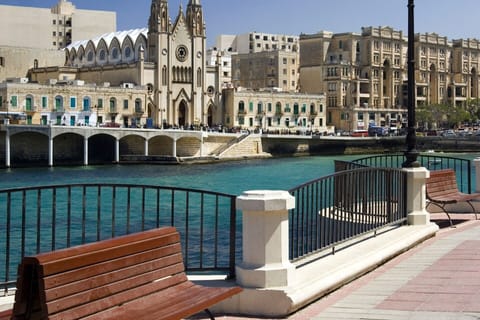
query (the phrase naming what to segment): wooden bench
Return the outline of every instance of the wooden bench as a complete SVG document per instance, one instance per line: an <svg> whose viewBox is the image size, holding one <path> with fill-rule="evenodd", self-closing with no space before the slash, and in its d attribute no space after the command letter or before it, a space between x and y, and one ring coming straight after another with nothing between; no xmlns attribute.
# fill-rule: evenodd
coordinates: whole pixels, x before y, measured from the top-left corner
<svg viewBox="0 0 480 320"><path fill-rule="evenodd" d="M445 207L450 204L454 204L460 202L465 202L469 204L475 214L475 218L478 219L477 212L471 201L480 200L480 193L469 194L460 192L457 185L456 175L454 169L444 169L442 170L430 171L430 178L427 179L426 186L426 195L428 202L427 207L433 204L440 208L445 212L449 219L451 227L453 223L449 213Z"/></svg>
<svg viewBox="0 0 480 320"><path fill-rule="evenodd" d="M148 319L180 319L205 310L213 320L209 307L240 292L241 287L208 287L196 284L188 280L185 274L179 234L173 226L138 233L25 258L20 265L15 302L11 319L109 319L116 320L127 319L131 320Z"/></svg>

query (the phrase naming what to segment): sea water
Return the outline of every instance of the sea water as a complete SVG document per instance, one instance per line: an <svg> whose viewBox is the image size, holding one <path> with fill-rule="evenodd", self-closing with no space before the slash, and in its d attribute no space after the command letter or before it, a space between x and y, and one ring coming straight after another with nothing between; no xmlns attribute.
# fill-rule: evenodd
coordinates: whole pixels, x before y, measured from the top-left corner
<svg viewBox="0 0 480 320"><path fill-rule="evenodd" d="M258 160L250 160L227 162L221 162L210 164L180 165L116 165L38 168L19 168L0 170L0 189L22 187L84 183L117 183L151 185L197 189L238 195L247 190L287 190L308 181L333 173L334 169L334 160L349 160L358 158L358 156L320 156L316 157L305 157Z"/></svg>

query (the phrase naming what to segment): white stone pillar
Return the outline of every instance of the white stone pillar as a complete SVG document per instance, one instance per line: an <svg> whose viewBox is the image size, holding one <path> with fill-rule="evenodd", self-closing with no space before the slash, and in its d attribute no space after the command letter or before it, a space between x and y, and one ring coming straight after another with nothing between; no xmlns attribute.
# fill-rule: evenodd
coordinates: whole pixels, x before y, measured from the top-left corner
<svg viewBox="0 0 480 320"><path fill-rule="evenodd" d="M177 140L175 139L174 138L173 143L172 156L175 157L177 157Z"/></svg>
<svg viewBox="0 0 480 320"><path fill-rule="evenodd" d="M115 150L115 162L118 163L120 162L120 141L117 137L116 141Z"/></svg>
<svg viewBox="0 0 480 320"><path fill-rule="evenodd" d="M84 139L84 165L87 166L88 164L88 137L85 136Z"/></svg>
<svg viewBox="0 0 480 320"><path fill-rule="evenodd" d="M5 164L8 169L11 165L10 159L11 157L10 141L10 137L8 129L6 132L5 139Z"/></svg>
<svg viewBox="0 0 480 320"><path fill-rule="evenodd" d="M204 141L204 135L202 130L201 133L200 148L200 157L203 157Z"/></svg>
<svg viewBox="0 0 480 320"><path fill-rule="evenodd" d="M475 192L480 192L480 158L477 158L473 160L474 165L475 169L475 181L476 183Z"/></svg>
<svg viewBox="0 0 480 320"><path fill-rule="evenodd" d="M430 171L422 167L420 168L408 168L404 169L407 173L407 203L408 225L426 225L430 223L430 215L426 209L426 179L430 177Z"/></svg>
<svg viewBox="0 0 480 320"><path fill-rule="evenodd" d="M237 208L243 211L243 259L236 267L237 284L246 288L261 288L284 287L292 284L295 267L289 262L289 237L288 210L295 207L295 198L285 191L247 191L237 198Z"/></svg>
<svg viewBox="0 0 480 320"><path fill-rule="evenodd" d="M50 135L49 140L49 147L48 152L49 150L48 164L51 168L53 165L53 148L54 146L53 139Z"/></svg>
<svg viewBox="0 0 480 320"><path fill-rule="evenodd" d="M144 155L147 156L149 155L149 142L147 138L145 138L145 140L144 147L145 151Z"/></svg>

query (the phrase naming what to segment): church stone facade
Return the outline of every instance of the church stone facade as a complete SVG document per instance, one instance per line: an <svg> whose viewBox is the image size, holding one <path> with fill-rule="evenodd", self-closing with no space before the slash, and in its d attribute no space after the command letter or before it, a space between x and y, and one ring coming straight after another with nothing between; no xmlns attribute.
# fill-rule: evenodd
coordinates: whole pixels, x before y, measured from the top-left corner
<svg viewBox="0 0 480 320"><path fill-rule="evenodd" d="M152 0L148 29L140 29L108 34L91 40L75 42L66 48L66 65L60 67L34 68L30 70L29 79L42 84L50 84L52 79L70 82L79 80L88 83L94 83L98 86L120 86L124 88L143 88L147 94L143 106L146 111L146 119L157 127L171 126L188 127L202 125L212 125L223 122L219 94L218 65L206 67L206 36L203 10L199 0L189 0L186 11L180 7L175 21L170 20L170 8L167 0Z"/></svg>

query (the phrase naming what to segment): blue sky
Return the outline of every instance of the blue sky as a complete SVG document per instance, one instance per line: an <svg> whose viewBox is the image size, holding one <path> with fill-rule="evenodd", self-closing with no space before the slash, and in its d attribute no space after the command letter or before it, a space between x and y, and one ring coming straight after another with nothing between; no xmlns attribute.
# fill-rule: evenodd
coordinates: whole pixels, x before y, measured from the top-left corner
<svg viewBox="0 0 480 320"><path fill-rule="evenodd" d="M362 26L390 26L403 31L407 35L407 21L408 15L407 0L300 0L296 1L288 0L201 0L207 24L207 41L209 46L213 45L217 34L242 34L252 31L296 35L303 33L310 34L323 30L335 32L360 32ZM469 38L480 38L480 0L415 0L416 33L435 32L450 39ZM151 0L70 0L80 9L108 10L117 12L117 29L122 30L144 27L147 25ZM0 0L0 4L29 6L50 8L59 0ZM175 20L181 3L185 7L189 0L169 0L170 17Z"/></svg>

